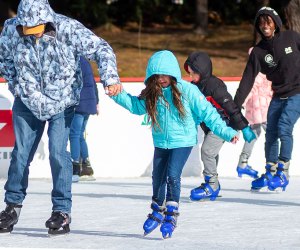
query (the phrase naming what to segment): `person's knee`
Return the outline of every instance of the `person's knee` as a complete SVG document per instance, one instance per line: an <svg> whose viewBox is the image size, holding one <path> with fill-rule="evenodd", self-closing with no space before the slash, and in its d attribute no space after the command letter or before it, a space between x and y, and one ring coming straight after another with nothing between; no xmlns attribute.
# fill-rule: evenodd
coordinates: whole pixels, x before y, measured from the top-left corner
<svg viewBox="0 0 300 250"><path fill-rule="evenodd" d="M181 177L179 176L168 176L167 181L168 184L175 186L180 185L181 181Z"/></svg>

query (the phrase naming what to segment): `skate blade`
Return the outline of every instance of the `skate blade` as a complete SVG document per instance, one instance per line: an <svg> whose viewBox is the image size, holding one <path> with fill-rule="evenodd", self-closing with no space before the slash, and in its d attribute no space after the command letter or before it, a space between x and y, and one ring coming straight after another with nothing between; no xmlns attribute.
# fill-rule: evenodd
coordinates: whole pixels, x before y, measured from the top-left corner
<svg viewBox="0 0 300 250"><path fill-rule="evenodd" d="M244 175L240 177L239 176L236 178L241 179L250 180L254 180L258 178L259 177L253 177L246 175Z"/></svg>
<svg viewBox="0 0 300 250"><path fill-rule="evenodd" d="M65 228L55 229L48 229L48 236L51 237L67 236L70 232L70 228L68 227L63 227Z"/></svg>
<svg viewBox="0 0 300 250"><path fill-rule="evenodd" d="M94 181L97 179L95 177L86 175L82 175L84 176L80 176L79 181Z"/></svg>
<svg viewBox="0 0 300 250"><path fill-rule="evenodd" d="M0 235L10 235L8 234L12 233L13 229L13 225L12 227L0 229Z"/></svg>
<svg viewBox="0 0 300 250"><path fill-rule="evenodd" d="M214 201L218 198L222 197L222 195L218 195L218 196L214 198L216 199L211 200L211 198L209 197L198 200L195 200L190 198L190 201L193 202L197 203L198 202L205 202Z"/></svg>
<svg viewBox="0 0 300 250"><path fill-rule="evenodd" d="M267 193L265 194L269 193L267 194L274 193L280 193L282 190L281 191L276 189L277 190L271 190L267 188L269 187L264 187L260 189L253 189L252 187L250 191L253 193L262 193L260 194Z"/></svg>
<svg viewBox="0 0 300 250"><path fill-rule="evenodd" d="M172 238L172 232L171 234L169 233L165 234L167 235L162 235L162 237L164 240Z"/></svg>

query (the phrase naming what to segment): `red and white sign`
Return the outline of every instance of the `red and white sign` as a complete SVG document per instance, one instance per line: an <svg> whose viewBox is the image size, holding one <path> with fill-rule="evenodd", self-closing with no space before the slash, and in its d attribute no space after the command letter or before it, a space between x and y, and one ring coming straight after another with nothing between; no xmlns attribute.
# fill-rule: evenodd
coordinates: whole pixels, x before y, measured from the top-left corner
<svg viewBox="0 0 300 250"><path fill-rule="evenodd" d="M12 117L12 111L10 110L0 110L0 147L13 147L14 145L15 140L13 128ZM0 98L0 106L1 104L1 99L3 98Z"/></svg>

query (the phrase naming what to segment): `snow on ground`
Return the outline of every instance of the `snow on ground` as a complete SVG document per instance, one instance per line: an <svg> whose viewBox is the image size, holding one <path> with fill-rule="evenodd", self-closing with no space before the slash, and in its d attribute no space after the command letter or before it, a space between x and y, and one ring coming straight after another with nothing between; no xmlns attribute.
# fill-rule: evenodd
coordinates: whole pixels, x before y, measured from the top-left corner
<svg viewBox="0 0 300 250"><path fill-rule="evenodd" d="M191 189L200 184L201 178L183 178L182 183L182 196L180 206L180 215L178 219L178 225L171 239L163 240L158 229L144 238L142 226L150 209L150 204L152 191L150 178L119 179L99 179L93 182L82 182L73 184L73 203L71 231L70 235L59 237L48 237L44 223L51 215L51 202L50 195L52 184L51 180L47 179L39 180L31 179L29 183L28 194L24 202L20 218L12 234L0 235L0 249L7 249L140 249L194 249L300 249L300 177L292 177L286 192L278 193L249 193L251 179L225 178L220 179L222 189L220 198L214 202L191 202L188 197ZM4 187L5 180L0 180L0 201L4 199ZM3 202L0 206L1 211L5 206Z"/></svg>

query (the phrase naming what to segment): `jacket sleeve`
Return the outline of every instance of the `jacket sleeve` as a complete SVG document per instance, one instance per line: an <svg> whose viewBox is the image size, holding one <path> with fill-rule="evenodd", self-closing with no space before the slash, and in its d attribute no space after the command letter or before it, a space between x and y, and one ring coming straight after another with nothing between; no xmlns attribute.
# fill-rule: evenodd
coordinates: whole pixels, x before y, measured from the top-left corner
<svg viewBox="0 0 300 250"><path fill-rule="evenodd" d="M212 132L221 138L226 141L231 141L231 140L237 133L235 130L227 126L217 111L206 99L203 94L199 91L197 87L193 85L191 85L191 89L189 98L191 109L198 118L198 121L203 122L205 123L207 127L209 127Z"/></svg>
<svg viewBox="0 0 300 250"><path fill-rule="evenodd" d="M107 86L121 83L118 75L117 68L116 57L110 45L103 39L95 35L95 34L80 23L74 20L74 24L71 31L72 35L71 38L71 42L75 48L75 51L86 58L97 62L98 68L101 80L104 86Z"/></svg>
<svg viewBox="0 0 300 250"><path fill-rule="evenodd" d="M115 102L123 107L132 113L138 115L142 115L146 113L146 106L145 101L140 99L136 96L133 96L128 93L124 90L121 93L115 96L111 96L111 97Z"/></svg>
<svg viewBox="0 0 300 250"><path fill-rule="evenodd" d="M221 106L229 117L229 123L231 127L237 130L241 130L247 126L248 126L248 122L241 112L241 111L235 103L232 98L232 97L227 90L227 88L224 82L220 81L218 81L218 82L215 89L213 90L212 95L213 99Z"/></svg>
<svg viewBox="0 0 300 250"><path fill-rule="evenodd" d="M246 98L250 92L253 86L255 79L255 78L260 71L260 66L258 61L255 55L253 50L250 55L240 83L235 95L234 100L239 109L240 107L240 110Z"/></svg>
<svg viewBox="0 0 300 250"><path fill-rule="evenodd" d="M297 32L293 32L294 38L295 41L298 49L300 52L300 34Z"/></svg>
<svg viewBox="0 0 300 250"><path fill-rule="evenodd" d="M13 95L17 94L16 88L17 84L16 75L17 77L16 71L15 69L12 55L13 55L11 46L12 44L12 40L11 38L16 29L14 25L10 25L8 24L9 20L5 22L0 38L0 74L5 78L8 83L9 90L11 91Z"/></svg>

